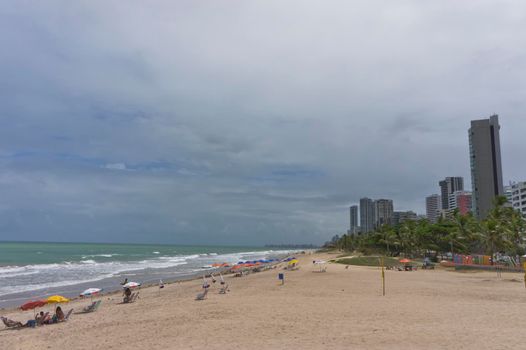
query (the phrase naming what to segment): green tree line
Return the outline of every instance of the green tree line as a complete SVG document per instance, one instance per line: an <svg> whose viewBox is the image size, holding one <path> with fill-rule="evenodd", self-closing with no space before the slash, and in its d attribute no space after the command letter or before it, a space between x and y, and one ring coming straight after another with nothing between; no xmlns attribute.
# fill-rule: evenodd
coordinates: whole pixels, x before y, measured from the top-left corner
<svg viewBox="0 0 526 350"><path fill-rule="evenodd" d="M386 225L380 227L374 232L352 235L335 236L327 246L346 251L359 251L365 254L382 254L390 256L397 256L401 255L413 257L428 255L432 254L436 255L448 253L463 254L481 254L492 255L498 252L513 256L525 254L524 240L526 233L526 221L519 212L508 206L505 196L495 197L494 206L485 220L478 221L471 215L461 215L456 209L449 218L441 219L436 223L431 223L426 219L416 220L408 220L396 226Z"/></svg>

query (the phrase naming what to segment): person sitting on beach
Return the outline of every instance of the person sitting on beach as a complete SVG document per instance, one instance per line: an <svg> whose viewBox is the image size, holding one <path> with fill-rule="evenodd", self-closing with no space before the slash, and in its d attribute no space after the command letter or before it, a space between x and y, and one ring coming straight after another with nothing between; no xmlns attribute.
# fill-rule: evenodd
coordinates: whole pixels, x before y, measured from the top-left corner
<svg viewBox="0 0 526 350"><path fill-rule="evenodd" d="M41 323L44 319L44 312L42 311L40 311L40 313L36 315L35 320L37 323Z"/></svg>
<svg viewBox="0 0 526 350"><path fill-rule="evenodd" d="M57 306L55 313L52 318L52 322L55 323L61 322L64 321L65 317L65 316L60 306Z"/></svg>
<svg viewBox="0 0 526 350"><path fill-rule="evenodd" d="M64 321L65 320L65 316L60 306L57 306L55 313L52 317L42 321L41 324L52 324Z"/></svg>
<svg viewBox="0 0 526 350"><path fill-rule="evenodd" d="M124 293L123 292L124 297L123 302L125 303L129 302L131 297L132 293L130 288L125 288Z"/></svg>

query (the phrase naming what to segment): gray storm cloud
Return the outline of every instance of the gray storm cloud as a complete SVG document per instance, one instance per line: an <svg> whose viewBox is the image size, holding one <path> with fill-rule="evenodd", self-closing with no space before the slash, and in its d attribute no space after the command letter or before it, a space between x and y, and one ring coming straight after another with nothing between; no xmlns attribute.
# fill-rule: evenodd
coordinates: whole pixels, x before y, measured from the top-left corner
<svg viewBox="0 0 526 350"><path fill-rule="evenodd" d="M2 2L0 12L0 239L248 244L292 242L319 243L347 228L347 207L362 196L394 198L396 209L423 211L425 196L437 191L437 181L444 176L463 175L469 185L467 130L470 120L499 113L505 180L526 180L526 164L520 161L524 153L526 57L526 5L519 2L370 1L171 1L141 2L96 1Z"/></svg>

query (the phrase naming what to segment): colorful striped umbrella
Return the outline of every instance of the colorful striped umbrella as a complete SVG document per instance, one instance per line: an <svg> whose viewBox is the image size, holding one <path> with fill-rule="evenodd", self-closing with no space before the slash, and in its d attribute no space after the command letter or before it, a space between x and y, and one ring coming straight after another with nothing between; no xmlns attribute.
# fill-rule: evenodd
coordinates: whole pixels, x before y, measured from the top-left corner
<svg viewBox="0 0 526 350"><path fill-rule="evenodd" d="M103 289L99 288L89 288L87 289L81 293L80 292L80 297L92 297L101 293Z"/></svg>
<svg viewBox="0 0 526 350"><path fill-rule="evenodd" d="M138 287L142 286L141 285L140 283L136 282L129 282L123 285L123 287L124 289L129 288L133 288L131 289Z"/></svg>

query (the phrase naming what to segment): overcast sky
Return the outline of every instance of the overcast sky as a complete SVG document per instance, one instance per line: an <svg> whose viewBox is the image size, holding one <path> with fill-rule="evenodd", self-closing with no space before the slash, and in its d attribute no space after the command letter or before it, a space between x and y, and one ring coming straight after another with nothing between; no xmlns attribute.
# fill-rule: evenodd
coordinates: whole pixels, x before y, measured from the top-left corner
<svg viewBox="0 0 526 350"><path fill-rule="evenodd" d="M192 1L0 1L0 240L100 241L105 242L159 242L205 244L319 243L348 228L348 206L363 196L394 199L395 210L413 210L423 214L426 195L438 192L438 181L445 176L465 176L466 187L470 187L467 131L470 120L500 114L504 180L526 180L525 144L526 120L526 3L521 1L370 1L282 1Z"/></svg>

